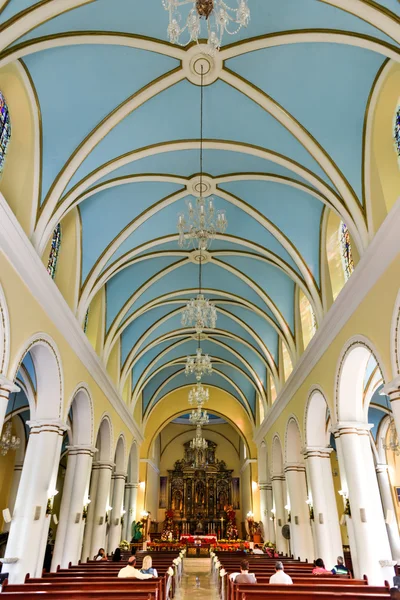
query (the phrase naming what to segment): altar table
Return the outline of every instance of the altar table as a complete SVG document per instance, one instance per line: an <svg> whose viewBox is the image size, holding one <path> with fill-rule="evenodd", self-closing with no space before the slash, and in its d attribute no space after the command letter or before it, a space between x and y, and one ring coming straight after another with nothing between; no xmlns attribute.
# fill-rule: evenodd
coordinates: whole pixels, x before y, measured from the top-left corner
<svg viewBox="0 0 400 600"><path fill-rule="evenodd" d="M202 543L207 544L216 544L217 542L217 536L215 535L202 535L196 536L192 535L182 534L180 537L180 542L184 543L191 544L195 543L196 540L198 540Z"/></svg>

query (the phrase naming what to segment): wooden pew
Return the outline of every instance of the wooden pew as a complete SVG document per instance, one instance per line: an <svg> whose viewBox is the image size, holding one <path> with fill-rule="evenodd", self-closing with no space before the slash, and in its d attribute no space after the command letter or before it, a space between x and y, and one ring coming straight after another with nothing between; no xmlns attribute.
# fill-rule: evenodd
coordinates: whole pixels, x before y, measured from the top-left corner
<svg viewBox="0 0 400 600"><path fill-rule="evenodd" d="M357 594L352 592L329 592L331 591L323 592L315 591L309 592L288 590L287 588L291 588L293 586L285 586L285 590L262 592L255 590L251 590L241 593L240 600L340 600L362 600L366 597L364 593ZM388 589L385 593L373 594L367 596L368 600L388 600L390 596Z"/></svg>

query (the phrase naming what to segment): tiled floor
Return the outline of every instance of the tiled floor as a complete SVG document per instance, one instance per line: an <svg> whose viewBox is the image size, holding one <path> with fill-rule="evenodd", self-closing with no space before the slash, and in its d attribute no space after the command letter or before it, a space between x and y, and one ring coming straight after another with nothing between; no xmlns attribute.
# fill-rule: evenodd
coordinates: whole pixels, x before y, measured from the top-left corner
<svg viewBox="0 0 400 600"><path fill-rule="evenodd" d="M210 558L188 559L184 559L184 568L181 586L176 596L176 600L218 600L219 596L212 578L210 574L211 564Z"/></svg>

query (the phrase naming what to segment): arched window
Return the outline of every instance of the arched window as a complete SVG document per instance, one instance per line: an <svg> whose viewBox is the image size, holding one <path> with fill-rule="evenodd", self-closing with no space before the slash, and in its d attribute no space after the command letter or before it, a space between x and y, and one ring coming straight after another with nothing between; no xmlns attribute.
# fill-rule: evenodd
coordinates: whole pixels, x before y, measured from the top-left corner
<svg viewBox="0 0 400 600"><path fill-rule="evenodd" d="M49 258L47 268L47 270L53 280L56 273L57 264L61 242L61 227L59 223L53 233Z"/></svg>
<svg viewBox="0 0 400 600"><path fill-rule="evenodd" d="M315 335L317 328L316 317L313 309L308 299L305 295L301 289L299 295L299 303L300 317L303 340L303 344L304 350L306 349L313 336Z"/></svg>
<svg viewBox="0 0 400 600"><path fill-rule="evenodd" d="M7 104L4 97L0 91L0 176L3 171L7 149L11 136L11 126L9 113Z"/></svg>
<svg viewBox="0 0 400 600"><path fill-rule="evenodd" d="M354 271L354 264L351 245L350 236L348 229L345 223L342 221L340 225L339 233L341 250L342 262L345 278L346 282Z"/></svg>
<svg viewBox="0 0 400 600"><path fill-rule="evenodd" d="M395 147L399 161L400 159L400 105L397 109L395 117L394 130L394 137Z"/></svg>

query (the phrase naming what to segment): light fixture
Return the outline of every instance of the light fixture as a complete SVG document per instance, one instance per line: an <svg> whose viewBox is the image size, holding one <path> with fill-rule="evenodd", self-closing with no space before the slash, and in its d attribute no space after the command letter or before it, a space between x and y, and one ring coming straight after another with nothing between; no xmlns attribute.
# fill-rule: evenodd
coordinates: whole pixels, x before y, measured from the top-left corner
<svg viewBox="0 0 400 600"><path fill-rule="evenodd" d="M185 375L195 374L197 382L200 382L203 375L208 373L208 375L212 374L212 365L210 356L208 354L202 355L202 350L199 346L196 352L196 356L187 356L187 360L185 370Z"/></svg>
<svg viewBox="0 0 400 600"><path fill-rule="evenodd" d="M312 500L309 496L306 501L307 506L308 504L309 512L309 516L310 520L314 520L314 509L312 504Z"/></svg>
<svg viewBox="0 0 400 600"><path fill-rule="evenodd" d="M202 410L200 406L196 410L192 410L189 420L192 425L199 425L203 426L209 423L209 416L206 410Z"/></svg>
<svg viewBox="0 0 400 600"><path fill-rule="evenodd" d="M187 304L185 308L183 309L181 322L183 326L193 326L199 335L205 328L212 329L216 328L217 314L215 305L206 298L203 294L199 293L196 298L192 298Z"/></svg>
<svg viewBox="0 0 400 600"><path fill-rule="evenodd" d="M59 493L57 492L59 491L54 488L48 492L48 499L46 509L46 515L53 515L54 497Z"/></svg>
<svg viewBox="0 0 400 600"><path fill-rule="evenodd" d="M254 515L252 511L249 511L246 516L248 520L249 519L253 519L254 517Z"/></svg>
<svg viewBox="0 0 400 600"><path fill-rule="evenodd" d="M275 520L276 509L274 508L272 508L270 512L271 512L271 515L270 520L273 521Z"/></svg>
<svg viewBox="0 0 400 600"><path fill-rule="evenodd" d="M10 450L12 451L16 450L20 444L20 438L12 434L12 415L14 411L15 400L16 398L16 393L14 393L13 401L10 418L6 423L4 427L4 431L1 437L0 442L0 455L5 456Z"/></svg>
<svg viewBox="0 0 400 600"><path fill-rule="evenodd" d="M140 514L142 519L142 520L146 520L148 517L150 513L148 511L144 510L143 511L142 510Z"/></svg>
<svg viewBox="0 0 400 600"><path fill-rule="evenodd" d="M288 504L284 506L285 510L290 511L290 505Z"/></svg>
<svg viewBox="0 0 400 600"><path fill-rule="evenodd" d="M344 515L351 517L351 511L348 493L347 491L342 489L338 491L338 494L342 496L344 499L345 506Z"/></svg>
<svg viewBox="0 0 400 600"><path fill-rule="evenodd" d="M250 19L250 10L246 0L237 0L237 7L231 7L226 4L224 0L162 0L162 5L169 13L169 24L167 29L169 41L174 44L178 44L183 46L191 42L198 42L201 35L202 28L201 23L202 18L207 22L208 52L212 55L220 48L225 31L229 35L234 35L238 33L242 27L247 27ZM181 8L188 5L192 7L187 12L186 20L182 19ZM188 39L186 43L180 43L180 36L186 31L188 35ZM232 25L236 26L233 30L229 29Z"/></svg>
<svg viewBox="0 0 400 600"><path fill-rule="evenodd" d="M190 390L188 398L189 403L192 407L194 405L200 407L204 405L209 399L209 389L202 386L201 383L197 383L195 387Z"/></svg>
<svg viewBox="0 0 400 600"><path fill-rule="evenodd" d="M190 444L190 448L197 451L206 450L208 447L208 443L202 436L201 425L197 425L196 430L196 437L191 440Z"/></svg>

